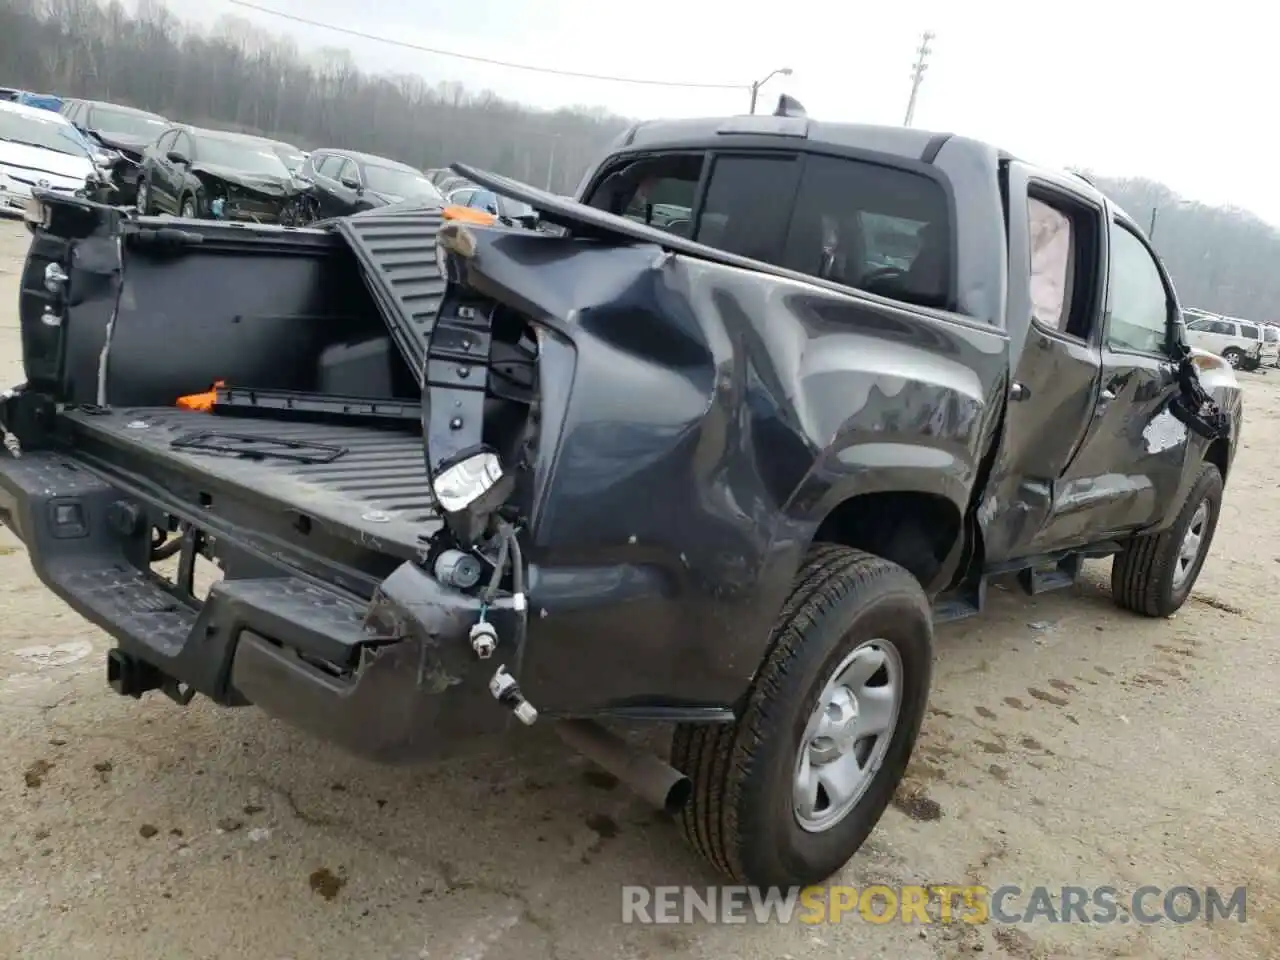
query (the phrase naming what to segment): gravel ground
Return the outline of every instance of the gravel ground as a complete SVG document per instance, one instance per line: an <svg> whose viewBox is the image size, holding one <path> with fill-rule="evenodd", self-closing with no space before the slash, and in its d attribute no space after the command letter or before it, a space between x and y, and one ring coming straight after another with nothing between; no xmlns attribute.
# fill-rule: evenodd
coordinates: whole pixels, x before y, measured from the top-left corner
<svg viewBox="0 0 1280 960"><path fill-rule="evenodd" d="M0 956L31 958L404 958L824 958L1080 957L1265 958L1280 955L1277 745L1280 739L1277 583L1280 455L1266 439L1280 424L1280 373L1246 375L1248 424L1213 552L1190 603L1171 621L1142 621L1112 608L1104 561L1076 589L1035 599L996 589L988 615L941 629L933 705L900 800L841 878L846 883L1075 885L1248 887L1248 923L875 926L853 918L837 925L622 925L620 885L715 882L683 848L675 828L533 728L519 757L499 754L407 771L371 767L250 711L220 711L199 700L183 711L157 694L138 702L116 697L103 682L107 639L47 593L32 574L20 544L0 528ZM0 386L21 381L20 348L14 307L25 234L18 225L0 223Z"/></svg>

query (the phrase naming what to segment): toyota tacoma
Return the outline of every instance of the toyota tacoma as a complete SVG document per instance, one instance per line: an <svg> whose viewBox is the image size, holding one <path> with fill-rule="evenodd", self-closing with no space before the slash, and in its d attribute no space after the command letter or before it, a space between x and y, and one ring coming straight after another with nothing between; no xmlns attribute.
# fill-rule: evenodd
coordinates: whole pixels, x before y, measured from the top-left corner
<svg viewBox="0 0 1280 960"><path fill-rule="evenodd" d="M113 638L105 673L117 693L251 706L378 762L409 763L468 748L477 735L542 723L676 817L695 850L726 876L760 886L816 883L842 868L874 828L903 777L929 698L935 624L980 612L990 578L1015 575L1030 594L1071 585L1087 558L1110 558L1113 600L1137 616L1168 617L1187 600L1211 546L1242 425L1241 391L1227 363L1186 346L1175 288L1138 225L1082 177L1036 167L980 141L912 129L821 123L785 100L774 115L638 124L617 139L571 200L458 164L460 176L538 211L546 233L449 219L427 205L402 204L305 229L145 216L71 197L39 194L27 211L33 236L19 294L25 380L3 399L0 508L46 587ZM659 760L609 727L673 723L671 756Z"/></svg>

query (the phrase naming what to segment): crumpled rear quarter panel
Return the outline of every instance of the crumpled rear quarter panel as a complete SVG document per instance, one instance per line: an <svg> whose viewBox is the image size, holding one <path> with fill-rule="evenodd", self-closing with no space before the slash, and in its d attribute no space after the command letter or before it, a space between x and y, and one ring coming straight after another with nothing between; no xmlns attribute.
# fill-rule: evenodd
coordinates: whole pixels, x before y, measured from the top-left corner
<svg viewBox="0 0 1280 960"><path fill-rule="evenodd" d="M849 495L876 490L919 490L938 494L965 511L1006 368L1004 337L995 330L905 310L802 282L663 251L652 245L610 246L592 241L475 231L481 242L466 279L471 286L522 311L539 326L542 421L530 532L530 614L521 685L538 709L574 712L670 704L722 707L739 700L756 668L801 559L825 513Z"/></svg>

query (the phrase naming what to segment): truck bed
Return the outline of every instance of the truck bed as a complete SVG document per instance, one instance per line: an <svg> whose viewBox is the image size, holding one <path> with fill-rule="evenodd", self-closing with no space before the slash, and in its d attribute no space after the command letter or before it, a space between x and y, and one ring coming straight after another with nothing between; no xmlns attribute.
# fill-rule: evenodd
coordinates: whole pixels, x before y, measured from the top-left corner
<svg viewBox="0 0 1280 960"><path fill-rule="evenodd" d="M141 407L102 411L81 409L63 412L61 419L72 432L77 456L105 472L149 480L189 503L207 507L214 500L256 505L259 510L289 517L291 527L303 534L324 531L382 554L405 558L413 557L420 535L431 531L441 522L428 486L420 424L408 422L404 428L285 422L254 417L235 417L170 408ZM207 449L211 443L241 451L230 453Z"/></svg>

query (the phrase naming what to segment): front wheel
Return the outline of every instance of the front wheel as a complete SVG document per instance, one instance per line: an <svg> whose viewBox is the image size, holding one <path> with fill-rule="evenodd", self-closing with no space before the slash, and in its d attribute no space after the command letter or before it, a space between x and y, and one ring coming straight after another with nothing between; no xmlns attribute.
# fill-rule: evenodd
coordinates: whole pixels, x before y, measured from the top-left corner
<svg viewBox="0 0 1280 960"><path fill-rule="evenodd" d="M769 653L758 672L741 715L733 725L678 725L672 743L672 763L693 780L693 795L680 816L682 829L695 851L734 882L763 886L809 885L825 880L844 866L876 826L902 778L923 719L931 680L933 631L929 604L918 582L906 569L878 557L837 545L819 544L811 551L773 629Z"/></svg>
<svg viewBox="0 0 1280 960"><path fill-rule="evenodd" d="M1244 363L1245 357L1244 352L1234 348L1229 348L1223 351L1222 356L1233 369L1241 369Z"/></svg>
<svg viewBox="0 0 1280 960"><path fill-rule="evenodd" d="M152 215L151 202L151 192L149 183L145 177L140 176L137 185L137 192L135 204L138 214L142 216L148 216Z"/></svg>
<svg viewBox="0 0 1280 960"><path fill-rule="evenodd" d="M1163 532L1133 538L1113 560L1111 582L1113 600L1122 608L1149 617L1168 617L1178 610L1189 596L1201 570L1215 534L1223 496L1223 478L1216 465L1204 463L1175 521Z"/></svg>

